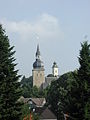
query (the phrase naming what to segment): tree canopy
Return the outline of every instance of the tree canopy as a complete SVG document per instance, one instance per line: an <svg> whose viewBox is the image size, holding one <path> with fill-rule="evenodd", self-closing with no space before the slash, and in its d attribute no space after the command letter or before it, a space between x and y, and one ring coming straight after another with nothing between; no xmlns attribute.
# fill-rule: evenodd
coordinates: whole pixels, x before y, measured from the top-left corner
<svg viewBox="0 0 90 120"><path fill-rule="evenodd" d="M31 76L27 78L24 76L21 81L20 84L21 82L22 96L26 97L24 98L37 97L46 97L47 96L48 86L46 89L42 90L41 90L35 86L33 86L33 80L32 76Z"/></svg>
<svg viewBox="0 0 90 120"><path fill-rule="evenodd" d="M10 47L8 36L5 33L5 29L4 31L1 24L0 27L0 119L5 120L17 120L15 119L19 120L20 119L21 111L20 113L21 109L21 103L18 102L19 97L21 96L20 83L18 81L20 76L17 74L18 70L15 70L15 68L16 64L14 63L15 59L13 56L15 52L14 50L13 52L13 47Z"/></svg>
<svg viewBox="0 0 90 120"><path fill-rule="evenodd" d="M90 118L90 96L89 98L90 92L90 45L86 40L85 42L81 44L82 49L81 47L79 58L78 57L80 65L80 66L78 70L76 71L67 73L61 76L58 80L53 82L51 85L49 92L48 90L48 95L47 100L49 105L50 103L51 107L51 108L57 116L59 120L64 120L64 115L68 113L69 119L76 120L89 120Z"/></svg>

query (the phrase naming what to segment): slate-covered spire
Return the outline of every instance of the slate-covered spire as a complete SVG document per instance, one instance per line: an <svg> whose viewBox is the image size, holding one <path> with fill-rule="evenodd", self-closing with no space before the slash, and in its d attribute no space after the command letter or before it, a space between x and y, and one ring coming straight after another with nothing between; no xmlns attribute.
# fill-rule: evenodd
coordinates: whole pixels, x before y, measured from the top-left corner
<svg viewBox="0 0 90 120"><path fill-rule="evenodd" d="M52 68L58 68L57 64L58 63L54 62Z"/></svg>
<svg viewBox="0 0 90 120"><path fill-rule="evenodd" d="M39 44L37 46L36 57L36 59L40 59L40 55Z"/></svg>
<svg viewBox="0 0 90 120"><path fill-rule="evenodd" d="M37 46L36 56L36 60L33 64L33 68L44 68L43 62L41 60L40 52L39 47L39 43Z"/></svg>

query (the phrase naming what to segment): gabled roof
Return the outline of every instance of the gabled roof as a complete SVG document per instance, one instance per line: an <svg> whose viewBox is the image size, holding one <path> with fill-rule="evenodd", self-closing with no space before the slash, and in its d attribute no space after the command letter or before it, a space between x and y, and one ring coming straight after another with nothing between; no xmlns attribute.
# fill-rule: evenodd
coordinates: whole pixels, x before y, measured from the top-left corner
<svg viewBox="0 0 90 120"><path fill-rule="evenodd" d="M40 116L40 119L57 119L57 118L52 111L48 108L46 108L42 113Z"/></svg>
<svg viewBox="0 0 90 120"><path fill-rule="evenodd" d="M32 102L37 106L43 106L46 102L45 98L31 98Z"/></svg>
<svg viewBox="0 0 90 120"><path fill-rule="evenodd" d="M18 101L21 101L25 103L29 103L29 101L32 101L35 105L37 107L43 107L44 106L46 102L45 98L25 98L22 96L21 96Z"/></svg>
<svg viewBox="0 0 90 120"><path fill-rule="evenodd" d="M27 103L30 98L25 98L22 96L17 100L22 102L24 103Z"/></svg>

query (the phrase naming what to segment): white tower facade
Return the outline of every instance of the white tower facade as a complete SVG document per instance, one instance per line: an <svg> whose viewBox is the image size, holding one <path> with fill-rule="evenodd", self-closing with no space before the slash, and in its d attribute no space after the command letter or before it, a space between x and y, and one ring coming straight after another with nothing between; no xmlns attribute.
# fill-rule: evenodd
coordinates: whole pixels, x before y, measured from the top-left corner
<svg viewBox="0 0 90 120"><path fill-rule="evenodd" d="M52 75L53 73L54 77L58 77L59 73L58 75L58 67L56 63L57 62L54 62L52 68Z"/></svg>

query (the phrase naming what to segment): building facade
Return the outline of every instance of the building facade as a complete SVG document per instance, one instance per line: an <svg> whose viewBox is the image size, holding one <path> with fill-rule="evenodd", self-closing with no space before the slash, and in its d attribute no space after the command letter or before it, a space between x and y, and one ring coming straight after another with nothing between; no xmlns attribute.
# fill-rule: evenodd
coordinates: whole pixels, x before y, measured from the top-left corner
<svg viewBox="0 0 90 120"><path fill-rule="evenodd" d="M45 72L44 65L42 61L41 62L41 57L39 47L39 45L37 45L36 58L35 62L33 64L32 77L33 75L33 86L36 86L38 88L44 89L49 85L50 85L52 81L57 80L59 75L58 74L58 67L55 61L53 64L52 69L52 74L49 74L46 78L44 72Z"/></svg>
<svg viewBox="0 0 90 120"><path fill-rule="evenodd" d="M44 70L45 72L44 67L44 65L42 61L41 60L40 52L39 47L39 45L37 45L36 58L36 60L33 64L32 77L33 75L33 86L36 86L38 88L42 88L43 90L43 85L45 82L45 77Z"/></svg>
<svg viewBox="0 0 90 120"><path fill-rule="evenodd" d="M56 63L57 62L54 62L52 68L52 74L55 76L53 77L58 77L58 67Z"/></svg>

